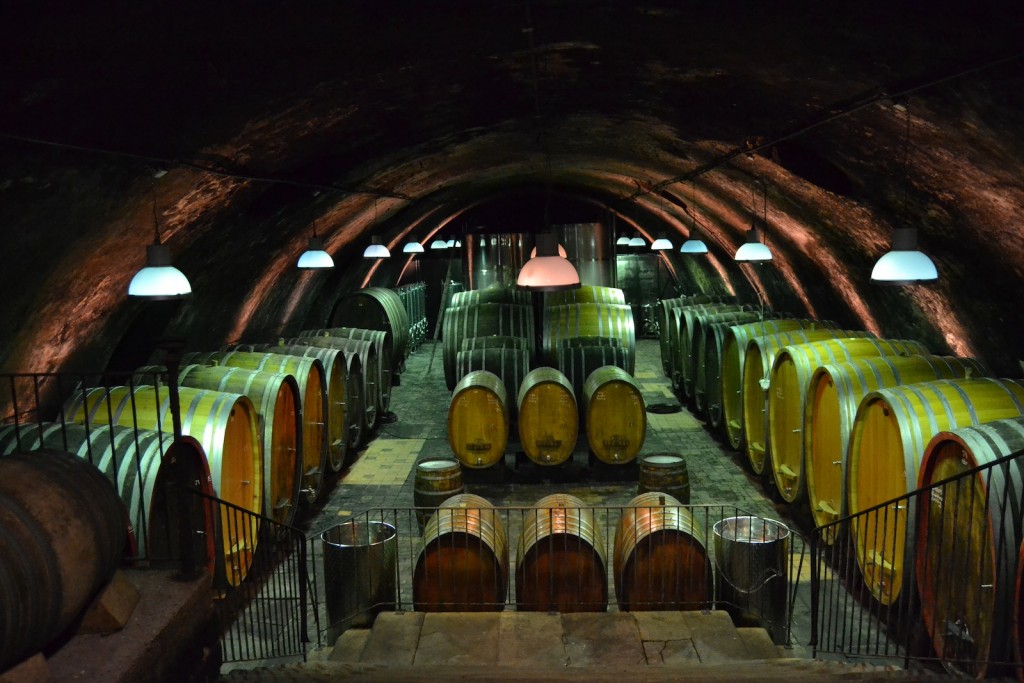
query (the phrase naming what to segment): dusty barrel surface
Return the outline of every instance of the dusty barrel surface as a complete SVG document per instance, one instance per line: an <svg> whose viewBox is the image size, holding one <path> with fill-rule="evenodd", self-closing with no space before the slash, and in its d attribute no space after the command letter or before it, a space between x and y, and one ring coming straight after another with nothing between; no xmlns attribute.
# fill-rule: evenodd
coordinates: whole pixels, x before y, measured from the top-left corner
<svg viewBox="0 0 1024 683"><path fill-rule="evenodd" d="M542 335L543 356L549 364L557 363L557 353L562 340L578 337L613 337L618 339L619 346L626 354L626 370L632 374L635 364L636 337L632 309L629 305L604 303L578 303L545 307Z"/></svg>
<svg viewBox="0 0 1024 683"><path fill-rule="evenodd" d="M517 400L519 415L518 428L520 444L529 459L538 465L553 466L562 464L571 458L578 439L578 408L573 389L567 378L555 368L541 367L533 370L526 375L520 387Z"/></svg>
<svg viewBox="0 0 1024 683"><path fill-rule="evenodd" d="M523 527L516 553L516 603L519 610L570 612L606 610L608 593L606 569L606 552L602 534L592 509L586 508L581 500L568 494L552 494L541 499L523 515Z"/></svg>
<svg viewBox="0 0 1024 683"><path fill-rule="evenodd" d="M861 338L826 339L786 346L780 349L775 356L770 375L771 390L768 396L768 436L769 452L775 454L770 461L777 489L784 500L790 503L799 502L806 498L806 480L804 462L804 408L810 380L814 371L822 365L848 361L860 357L883 356L909 356L929 353L924 345L916 340Z"/></svg>
<svg viewBox="0 0 1024 683"><path fill-rule="evenodd" d="M500 464L503 460L509 432L509 418L505 388L500 378L488 371L474 371L464 376L455 387L449 404L447 428L450 446L457 459L463 466L479 469Z"/></svg>
<svg viewBox="0 0 1024 683"><path fill-rule="evenodd" d="M202 444L209 463L212 483L216 496L253 516L240 513L222 505L215 556L215 580L232 585L240 584L247 574L257 545L259 525L263 494L262 473L262 457L256 409L245 395L181 387L179 392L182 433L193 437ZM94 388L76 392L65 408L66 419L92 426L110 424L154 430L173 432L172 416L166 387L140 386L133 387Z"/></svg>
<svg viewBox="0 0 1024 683"><path fill-rule="evenodd" d="M449 458L431 458L417 463L415 467L413 497L415 507L424 509L416 511L421 530L434 512L446 499L465 492L461 468L459 461Z"/></svg>
<svg viewBox="0 0 1024 683"><path fill-rule="evenodd" d="M614 366L606 366L593 371L584 384L584 409L586 430L589 446L595 457L607 464L625 464L634 460L642 447L646 437L647 420L645 403L639 387L631 375L621 368Z"/></svg>
<svg viewBox="0 0 1024 683"><path fill-rule="evenodd" d="M973 475L961 477L967 471L1024 449L1024 418L1014 418L938 433L929 441L921 466L919 484L923 487L957 477L922 497L915 560L918 591L925 630L944 666L964 675L983 678L1001 668L988 663L1013 661L1014 609L1017 587L1019 551L1023 537L1019 503L1024 497L1024 458L1019 457Z"/></svg>
<svg viewBox="0 0 1024 683"><path fill-rule="evenodd" d="M43 450L31 453L14 453L0 459L0 577L0 672L38 651L60 634L74 621L114 573L125 545L126 533L122 504L110 481L86 460L69 453L53 450Z"/></svg>
<svg viewBox="0 0 1024 683"><path fill-rule="evenodd" d="M460 378L456 377L456 357L464 339L489 336L516 337L526 340L532 358L534 339L534 315L532 306L526 305L498 303L482 303L477 305L450 306L445 310L442 327L442 349L446 384L449 390L453 389Z"/></svg>
<svg viewBox="0 0 1024 683"><path fill-rule="evenodd" d="M621 610L693 610L706 608L713 594L713 572L703 532L690 513L678 499L660 492L647 492L634 497L623 509L615 538L613 561L613 573L618 604Z"/></svg>
<svg viewBox="0 0 1024 683"><path fill-rule="evenodd" d="M887 388L870 393L861 402L853 423L848 464L849 511L852 515L903 495L917 487L920 461L930 440L939 432L1024 415L1024 386L1013 380L980 378L957 380L939 380ZM865 583L879 602L887 606L898 599L913 567L913 562L905 562L905 554L915 549L914 527L906 522L916 514L916 503L910 498L905 504L884 507L860 516L851 523L850 530Z"/></svg>
<svg viewBox="0 0 1024 683"><path fill-rule="evenodd" d="M815 370L810 379L804 409L804 446L808 496L813 517L818 526L827 525L847 515L847 454L852 424L861 399L874 390L938 379L980 377L990 375L989 371L977 360L944 356L916 355L904 357L875 357L859 358L842 363L824 365ZM822 537L828 545L833 542L839 530L833 527L825 527Z"/></svg>
<svg viewBox="0 0 1024 683"><path fill-rule="evenodd" d="M194 363L235 367L271 372L290 374L296 378L301 396L303 447L302 484L301 493L303 502L311 503L322 493L329 459L329 445L328 416L330 408L327 379L323 363L319 359L274 352L219 351L215 352L185 353L182 357L182 365Z"/></svg>
<svg viewBox="0 0 1024 683"><path fill-rule="evenodd" d="M509 553L507 535L500 515L486 499L472 494L460 494L446 500L426 524L413 576L414 605L417 611L502 611L508 591Z"/></svg>
<svg viewBox="0 0 1024 683"><path fill-rule="evenodd" d="M638 495L650 492L658 492L667 494L684 505L690 503L690 483L687 462L681 454L664 452L641 455L638 459L639 470L638 475Z"/></svg>
<svg viewBox="0 0 1024 683"><path fill-rule="evenodd" d="M387 332L387 340L388 380L392 373L399 373L404 362L410 352L409 317L398 294L393 290L382 287L369 287L350 293L338 301L332 314L331 322L332 328L354 328Z"/></svg>

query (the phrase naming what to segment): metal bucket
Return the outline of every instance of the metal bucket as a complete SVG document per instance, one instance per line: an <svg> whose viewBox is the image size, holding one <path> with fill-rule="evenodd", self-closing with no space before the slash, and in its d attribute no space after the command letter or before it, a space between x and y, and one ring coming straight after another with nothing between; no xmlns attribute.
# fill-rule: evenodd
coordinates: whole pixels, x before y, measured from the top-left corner
<svg viewBox="0 0 1024 683"><path fill-rule="evenodd" d="M397 561L397 537L395 527L382 521L349 520L333 527L322 533L325 594L330 624L327 631L328 643L332 644L347 628L371 625L377 613L395 608Z"/></svg>
<svg viewBox="0 0 1024 683"><path fill-rule="evenodd" d="M778 521L749 516L725 518L713 526L716 574L717 600L727 610L738 625L757 624L766 629L776 644L785 644L788 619L787 569L789 562L789 529Z"/></svg>

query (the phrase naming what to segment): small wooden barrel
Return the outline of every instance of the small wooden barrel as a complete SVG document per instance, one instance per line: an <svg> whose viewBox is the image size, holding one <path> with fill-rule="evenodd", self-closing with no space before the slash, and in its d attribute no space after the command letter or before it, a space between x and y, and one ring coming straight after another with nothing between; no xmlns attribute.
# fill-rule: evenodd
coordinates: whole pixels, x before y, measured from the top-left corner
<svg viewBox="0 0 1024 683"><path fill-rule="evenodd" d="M849 509L851 515L905 494L917 487L919 466L930 440L939 432L1024 415L1024 385L1012 380L980 378L957 380L940 380L904 385L872 392L862 400L853 423L848 464ZM866 584L879 602L886 606L896 601L913 567L913 563L904 563L905 552L914 550L914 528L906 522L916 514L915 500L909 499L905 508L884 508L859 516L850 529L857 550L856 555Z"/></svg>
<svg viewBox="0 0 1024 683"><path fill-rule="evenodd" d="M572 386L564 375L553 367L539 367L527 374L520 386L517 400L519 415L518 428L520 444L529 459L538 465L553 466L562 464L571 458L578 438L578 409Z"/></svg>
<svg viewBox="0 0 1024 683"><path fill-rule="evenodd" d="M458 461L447 458L434 458L421 461L415 466L413 497L415 507L420 508L416 512L421 531L435 510L446 500L465 491L461 467Z"/></svg>
<svg viewBox="0 0 1024 683"><path fill-rule="evenodd" d="M786 502L796 503L806 499L806 482L804 462L804 408L811 376L818 367L828 364L849 361L855 358L878 356L909 356L929 353L921 342L910 340L862 338L825 339L785 346L777 352L770 374L771 390L768 396L768 437L769 451L775 455L771 458L772 472L780 495Z"/></svg>
<svg viewBox="0 0 1024 683"><path fill-rule="evenodd" d="M691 610L706 609L713 593L713 572L703 532L680 501L665 493L647 492L634 497L623 509L615 539L613 559L613 574L619 610Z"/></svg>
<svg viewBox="0 0 1024 683"><path fill-rule="evenodd" d="M682 455L674 453L653 453L640 456L638 460L639 467L638 482L638 495L650 492L659 492L667 494L685 505L690 503L690 485L686 460Z"/></svg>
<svg viewBox="0 0 1024 683"><path fill-rule="evenodd" d="M509 432L509 418L507 404L507 396L503 382L499 377L488 371L474 371L464 376L455 387L449 404L447 425L449 442L453 452L462 465L470 468L481 469L500 464L503 460Z"/></svg>
<svg viewBox="0 0 1024 683"><path fill-rule="evenodd" d="M534 314L531 306L499 303L482 303L477 305L450 307L446 309L443 320L442 333L442 347L446 384L449 389L453 389L460 378L456 377L456 357L463 339L474 337L499 336L519 337L527 340L532 356L534 335Z"/></svg>
<svg viewBox="0 0 1024 683"><path fill-rule="evenodd" d="M410 341L409 336L410 320L398 294L389 288L377 287L368 287L348 294L338 301L332 314L331 325L336 328L343 327L388 332L388 341L387 354L389 387L391 374L400 372L402 366L410 351Z"/></svg>
<svg viewBox="0 0 1024 683"><path fill-rule="evenodd" d="M746 351L750 339L795 329L810 329L835 327L832 323L803 319L792 319L767 320L732 326L726 333L723 343L721 361L723 423L729 443L735 450L745 450L745 443L743 421L743 383L745 367Z"/></svg>
<svg viewBox="0 0 1024 683"><path fill-rule="evenodd" d="M848 337L868 337L873 335L867 331L823 329L797 329L763 337L754 337L748 343L741 391L743 406L743 431L746 444L745 451L752 470L758 474L765 472L770 463L770 452L768 438L768 401L770 382L770 371L776 355L785 346L824 339Z"/></svg>
<svg viewBox="0 0 1024 683"><path fill-rule="evenodd" d="M989 376L990 372L977 360L944 356L918 356L904 357L875 357L859 358L843 363L825 365L815 370L810 379L804 411L804 442L807 485L810 508L816 524L824 527L821 536L827 544L832 544L839 530L829 524L847 516L847 454L852 424L860 401L870 392L884 388L932 380Z"/></svg>
<svg viewBox="0 0 1024 683"><path fill-rule="evenodd" d="M334 349L347 353L354 353L359 356L363 375L362 395L363 399L363 428L368 434L376 428L381 411L380 407L384 402L380 394L386 381L390 387L390 377L381 377L381 365L378 358L378 344L372 341L332 337L298 337L287 341L291 344L314 346Z"/></svg>
<svg viewBox="0 0 1024 683"><path fill-rule="evenodd" d="M438 612L503 611L508 590L509 554L507 537L500 515L486 499L470 494L459 494L444 501L425 526L422 545L416 561L413 578L413 598L416 611Z"/></svg>
<svg viewBox="0 0 1024 683"><path fill-rule="evenodd" d="M600 303L581 303L548 307L544 309L544 316L542 342L544 357L550 365L558 363L557 352L562 339L577 337L596 336L614 337L619 340L619 347L627 353L626 370L630 373L634 372L636 340L632 309L629 305Z"/></svg>
<svg viewBox="0 0 1024 683"><path fill-rule="evenodd" d="M931 490L930 495L922 496L915 564L922 619L927 633L943 665L959 674L981 679L991 675L997 667L991 663L1013 661L1019 551L1023 539L1019 504L1024 497L1024 459L1019 457L968 478L961 477ZM929 486L1024 449L1024 418L1012 418L939 433L929 441L921 466L919 486Z"/></svg>
<svg viewBox="0 0 1024 683"><path fill-rule="evenodd" d="M217 497L253 515L243 518L225 505L221 509L220 541L217 545L215 581L233 586L241 583L247 575L257 544L263 492L262 477L262 460L257 412L251 401L245 395L181 387L179 392L182 433L193 437L201 443L208 459L214 491ZM135 386L133 391L128 387L94 388L75 392L65 409L65 419L93 427L108 423L151 430L173 431L167 387Z"/></svg>
<svg viewBox="0 0 1024 683"><path fill-rule="evenodd" d="M587 436L590 449L599 460L607 464L625 464L634 460L645 442L647 422L645 404L642 393L632 376L620 367L606 366L596 369L587 379L584 386L584 408Z"/></svg>
<svg viewBox="0 0 1024 683"><path fill-rule="evenodd" d="M608 590L606 570L606 553L601 530L597 525L593 510L587 509L582 500L567 494L553 494L538 501L533 510L525 512L516 557L516 601L518 610L556 612L605 611L607 607Z"/></svg>
<svg viewBox="0 0 1024 683"><path fill-rule="evenodd" d="M628 355L625 350L617 346L604 344L596 345L578 345L566 344L564 340L557 353L557 367L566 377L573 389L575 399L578 405L584 405L584 386L588 377L597 369L606 366L617 366L628 372L627 368L629 361ZM580 418L584 417L581 412Z"/></svg>

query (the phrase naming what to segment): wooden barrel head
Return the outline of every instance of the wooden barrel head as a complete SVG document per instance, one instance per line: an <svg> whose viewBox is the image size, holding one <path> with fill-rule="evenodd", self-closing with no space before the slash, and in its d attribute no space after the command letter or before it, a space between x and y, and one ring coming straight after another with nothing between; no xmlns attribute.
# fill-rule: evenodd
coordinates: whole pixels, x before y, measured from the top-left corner
<svg viewBox="0 0 1024 683"><path fill-rule="evenodd" d="M539 465L559 465L571 458L578 439L578 412L576 400L571 386L563 374L554 368L542 367L530 371L524 379L518 393L518 405L519 409L518 428L520 444L529 459Z"/></svg>
<svg viewBox="0 0 1024 683"><path fill-rule="evenodd" d="M463 466L480 469L493 466L503 461L509 430L509 421L505 390L502 380L492 373L485 371L474 371L464 376L456 386L449 404L448 415L448 430L449 442L453 452Z"/></svg>
<svg viewBox="0 0 1024 683"><path fill-rule="evenodd" d="M587 380L584 386L586 426L588 441L591 450L598 459L607 464L624 464L634 460L642 447L646 436L647 421L645 403L641 392L635 381L626 371L614 366L607 366L594 371Z"/></svg>

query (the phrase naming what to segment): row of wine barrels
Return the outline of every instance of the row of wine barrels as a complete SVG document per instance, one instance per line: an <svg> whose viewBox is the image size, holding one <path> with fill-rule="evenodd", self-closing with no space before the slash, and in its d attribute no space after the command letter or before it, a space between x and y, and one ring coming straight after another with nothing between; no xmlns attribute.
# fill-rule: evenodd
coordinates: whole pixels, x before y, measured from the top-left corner
<svg viewBox="0 0 1024 683"><path fill-rule="evenodd" d="M751 467L755 473L771 472L768 436L768 395L770 384L770 372L777 353L786 346L824 339L851 337L867 337L872 335L867 331L820 329L796 329L771 335L751 338L747 346L741 387L743 432L746 443L745 451Z"/></svg>
<svg viewBox="0 0 1024 683"><path fill-rule="evenodd" d="M584 383L583 400L587 436L590 450L597 459L607 464L616 465L632 462L639 453L645 440L647 423L645 402L641 390L631 374L617 366L604 366L593 371Z"/></svg>
<svg viewBox="0 0 1024 683"><path fill-rule="evenodd" d="M303 447L301 494L303 500L308 503L313 502L323 491L329 459L330 436L328 419L331 406L337 404L337 399L332 400L329 396L327 378L323 364L319 359L270 352L219 351L184 353L181 359L183 365L193 364L216 365L292 375L297 381L301 400ZM211 461L211 469L216 469L207 443L200 439Z"/></svg>
<svg viewBox="0 0 1024 683"><path fill-rule="evenodd" d="M461 378L456 377L456 357L464 339L476 337L501 336L506 337L516 337L527 340L532 358L533 352L534 326L533 310L531 306L499 303L483 303L475 305L449 307L445 311L442 327L442 347L445 376L447 388L451 391Z"/></svg>
<svg viewBox="0 0 1024 683"><path fill-rule="evenodd" d="M804 462L804 407L811 375L818 367L827 364L849 361L855 358L878 356L905 356L927 354L928 350L922 343L910 340L877 339L869 337L830 339L785 346L777 352L770 374L770 391L767 404L768 452L774 454L771 459L772 471L778 492L787 503L800 502L806 498L806 480Z"/></svg>
<svg viewBox="0 0 1024 683"><path fill-rule="evenodd" d="M628 305L600 303L582 303L545 307L542 335L543 356L549 365L558 363L557 352L562 339L585 337L610 337L618 339L620 348L626 352L626 371L633 374L635 366L636 339L632 309Z"/></svg>
<svg viewBox="0 0 1024 683"><path fill-rule="evenodd" d="M989 376L989 371L977 360L944 356L917 355L888 357L881 356L858 358L841 363L823 365L815 370L809 382L805 404L803 438L808 496L813 519L821 527L848 515L846 477L848 448L852 426L860 401L868 394L879 389L939 379L950 379ZM830 545L835 539L835 527L826 527L821 537Z"/></svg>
<svg viewBox="0 0 1024 683"><path fill-rule="evenodd" d="M413 599L416 611L438 611L503 611L508 592L509 552L507 536L500 515L487 500L473 494L461 493L445 500L426 524L413 575Z"/></svg>
<svg viewBox="0 0 1024 683"><path fill-rule="evenodd" d="M777 320L765 320L733 326L726 331L721 354L722 402L722 420L728 442L734 450L745 450L743 411L743 392L746 355L747 345L752 338L770 335L792 330L802 329L833 328L833 324L806 319L779 319Z"/></svg>
<svg viewBox="0 0 1024 683"><path fill-rule="evenodd" d="M71 625L110 578L117 567L125 545L126 530L123 506L110 481L86 460L62 451L45 450L32 453L15 453L0 459L0 576L0 671L4 671L28 656L39 651Z"/></svg>
<svg viewBox="0 0 1024 683"><path fill-rule="evenodd" d="M407 313L410 325L409 329L410 351L416 350L426 338L427 332L426 285L423 281L395 287L395 290Z"/></svg>
<svg viewBox="0 0 1024 683"><path fill-rule="evenodd" d="M493 347L459 351L456 357L456 376L460 378L471 372L482 370L490 372L499 377L504 385L507 396L516 396L520 386L530 369L530 352L523 344L517 344L510 346ZM516 404L509 406L510 419L514 422L517 418Z"/></svg>
<svg viewBox="0 0 1024 683"><path fill-rule="evenodd" d="M95 426L90 429L81 424L55 422L0 426L0 454L35 451L66 451L91 463L114 485L126 510L138 547L146 549L150 562L176 560L180 555L176 515L179 511L176 502L167 498L168 488L183 477L187 487L212 497L213 487L208 462L201 444L192 437L186 436L175 442L172 434L112 425ZM206 502L198 497L191 497L189 510L180 512L188 515L193 527L193 555L213 574L215 521Z"/></svg>
<svg viewBox="0 0 1024 683"><path fill-rule="evenodd" d="M931 439L940 432L1024 415L1024 383L1005 379L977 378L956 380L938 380L886 388L871 392L860 403L853 423L848 460L848 503L851 514L866 513L858 516L851 528L859 567L872 594L882 605L890 605L900 596L902 588L911 578L914 563L903 561L906 551L915 547L914 529L907 521L915 519L916 509L912 498L903 506L874 507L917 488L920 462Z"/></svg>
<svg viewBox="0 0 1024 683"><path fill-rule="evenodd" d="M448 307L474 306L484 304L508 304L526 306L532 306L532 292L515 288L508 288L501 286L492 286L482 289L477 289L454 292Z"/></svg>
<svg viewBox="0 0 1024 683"><path fill-rule="evenodd" d="M545 466L561 465L572 457L578 438L579 411L575 391L566 376L556 368L540 367L528 373L523 379L517 394L519 440L525 454L534 463Z"/></svg>
<svg viewBox="0 0 1024 683"><path fill-rule="evenodd" d="M584 345L581 339L573 339L563 340L563 345L558 349L556 368L565 375L573 389L577 405L584 405L584 385L588 377L599 368L607 366L617 366L628 372L627 368L629 361L627 351L617 345L617 340L605 342L603 338L587 338L595 341ZM581 411L579 415L581 421L584 416Z"/></svg>
<svg viewBox="0 0 1024 683"><path fill-rule="evenodd" d="M612 287L592 285L582 285L578 288L553 292L544 292L544 307L582 303L606 303L623 305L627 304L623 290Z"/></svg>
<svg viewBox="0 0 1024 683"><path fill-rule="evenodd" d="M677 347L677 343L670 339L670 329L673 318L673 310L682 306L703 303L710 303L729 302L735 299L728 295L695 294L686 296L659 300L656 312L659 334L659 342L663 372L667 377L671 377L671 366L672 350Z"/></svg>
<svg viewBox="0 0 1024 683"><path fill-rule="evenodd" d="M260 429L264 493L262 514L281 524L291 525L298 511L302 469L302 438L301 407L297 382L292 375L259 371L233 367L190 364L180 369L177 380L180 386L215 391L243 394L251 400L257 412ZM143 375L167 369L157 366L146 366L135 371Z"/></svg>
<svg viewBox="0 0 1024 683"><path fill-rule="evenodd" d="M287 341L286 344L315 346L335 349L345 352L353 352L359 355L363 373L364 422L371 431L375 428L379 419L389 409L392 380L389 353L383 339L383 332L367 330L368 338L310 336L306 337L297 337Z"/></svg>
<svg viewBox="0 0 1024 683"><path fill-rule="evenodd" d="M740 310L712 313L698 316L694 323L694 332L692 390L688 392L692 407L698 417L708 418L710 413L710 403L714 401L717 415L721 415L721 350L725 330L731 326L760 320L762 315L770 317L775 313Z"/></svg>
<svg viewBox="0 0 1024 683"><path fill-rule="evenodd" d="M219 498L253 515L262 513L263 486L262 457L257 412L251 400L241 394L181 387L179 393L182 433L193 437L201 443L208 459L214 493ZM133 387L92 388L76 391L64 408L65 420L90 425L115 424L127 427L174 432L167 387L141 385ZM215 580L234 586L243 581L251 564L258 537L258 522L239 522L226 505L221 513L219 542L215 554Z"/></svg>
<svg viewBox="0 0 1024 683"><path fill-rule="evenodd" d="M707 316L723 313L735 313L748 312L750 307L740 304L698 304L679 308L674 311L673 324L678 325L678 330L675 335L678 341L674 371L677 375L677 389L681 398L685 400L690 399L693 393L694 377L696 370L696 350L698 340L696 336L701 320Z"/></svg>
<svg viewBox="0 0 1024 683"><path fill-rule="evenodd" d="M464 375L453 390L448 409L447 427L449 443L453 453L463 466L478 469L494 466L503 460L507 443L510 423L507 394L504 383L498 376L485 370L477 370Z"/></svg>
<svg viewBox="0 0 1024 683"><path fill-rule="evenodd" d="M621 516L614 542L613 573L616 596L620 610L687 610L706 609L712 597L714 584L712 567L703 532L688 509L677 499L663 492L653 491L640 494L628 502Z"/></svg>
<svg viewBox="0 0 1024 683"><path fill-rule="evenodd" d="M410 351L409 327L410 323L408 315L398 295L391 289L380 287L369 287L352 292L338 301L331 316L331 327L345 327L388 332L392 346L388 349L389 374L399 374Z"/></svg>
<svg viewBox="0 0 1024 683"><path fill-rule="evenodd" d="M961 675L982 679L991 673L991 663L1019 660L1023 624L1017 616L1020 608L1021 573L1024 568L1019 552L1024 536L1019 504L1024 497L1024 461L1019 457L973 475L961 476L970 470L1024 450L1024 417L991 421L980 425L939 432L929 441L921 466L918 484L923 487L951 479L921 499L917 548L914 562L922 617L926 632L944 666Z"/></svg>

